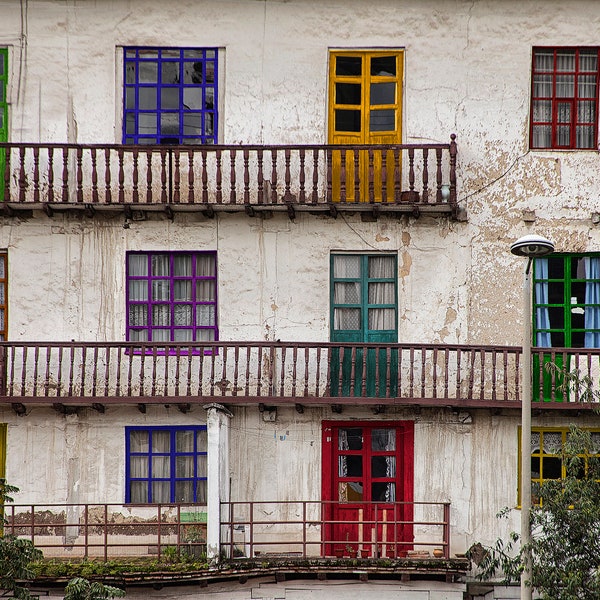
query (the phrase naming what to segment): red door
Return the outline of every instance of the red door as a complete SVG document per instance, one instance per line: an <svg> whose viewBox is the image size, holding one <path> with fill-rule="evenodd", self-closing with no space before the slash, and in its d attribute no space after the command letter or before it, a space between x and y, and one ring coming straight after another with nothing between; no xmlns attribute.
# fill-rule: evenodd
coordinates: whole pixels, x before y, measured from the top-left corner
<svg viewBox="0 0 600 600"><path fill-rule="evenodd" d="M390 422L347 422L325 421L323 425L323 464L324 536L324 554L329 555L339 552L362 551L370 556L396 556L410 548L412 537L413 466L414 427L412 421Z"/></svg>

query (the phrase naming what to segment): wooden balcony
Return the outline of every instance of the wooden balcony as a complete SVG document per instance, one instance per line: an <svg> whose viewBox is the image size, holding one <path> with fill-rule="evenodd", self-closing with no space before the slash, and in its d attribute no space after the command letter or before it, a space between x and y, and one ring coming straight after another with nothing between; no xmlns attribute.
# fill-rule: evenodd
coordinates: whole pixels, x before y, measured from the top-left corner
<svg viewBox="0 0 600 600"><path fill-rule="evenodd" d="M329 212L335 216L339 210L410 213L416 216L424 213L457 215L456 164L457 146L453 134L448 144L344 146L321 145L147 146L18 143L0 143L0 165L4 156L3 188L0 193L6 215L21 210L43 209L51 216L55 210L81 208L91 217L100 209L124 210L129 217L136 211L163 210L172 218L176 211L203 211L209 218L217 211L244 211L251 216L264 211L287 211L292 219L296 211Z"/></svg>
<svg viewBox="0 0 600 600"><path fill-rule="evenodd" d="M214 342L192 347L184 343L173 343L167 346L149 343L103 342L0 342L0 404L10 404L18 414L25 414L29 405L49 405L61 412L77 411L78 407L89 406L103 413L107 405L134 404L144 411L147 404L174 404L184 413L194 404L217 402L225 404L290 405L301 411L305 405L328 405L340 413L344 405L371 405L374 410L391 405L439 406L457 408L520 408L520 347L410 344L369 345L363 344L261 342ZM544 365L549 361L597 382L600 371L600 350L566 349L533 349L533 393L536 410L578 410L592 408L579 388L560 390L561 373L548 373Z"/></svg>

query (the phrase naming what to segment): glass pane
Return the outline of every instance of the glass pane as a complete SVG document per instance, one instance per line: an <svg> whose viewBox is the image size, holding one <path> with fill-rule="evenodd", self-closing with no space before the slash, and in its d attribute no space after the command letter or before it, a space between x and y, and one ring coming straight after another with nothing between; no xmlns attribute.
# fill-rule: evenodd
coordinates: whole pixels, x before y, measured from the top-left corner
<svg viewBox="0 0 600 600"><path fill-rule="evenodd" d="M183 100L184 108L189 109L203 109L202 96L202 88L184 88L183 93Z"/></svg>
<svg viewBox="0 0 600 600"><path fill-rule="evenodd" d="M334 304L360 304L360 284L357 282L334 282Z"/></svg>
<svg viewBox="0 0 600 600"><path fill-rule="evenodd" d="M553 51L537 50L539 51L535 51L534 60L534 67L536 71L553 71L553 67L554 57Z"/></svg>
<svg viewBox="0 0 600 600"><path fill-rule="evenodd" d="M179 113L161 113L160 118L161 135L171 135L178 136L180 131L180 117Z"/></svg>
<svg viewBox="0 0 600 600"><path fill-rule="evenodd" d="M128 288L129 294L129 300L134 301L144 301L148 300L148 282L145 280L130 280Z"/></svg>
<svg viewBox="0 0 600 600"><path fill-rule="evenodd" d="M362 72L362 57L342 56L338 56L334 58L336 59L335 72L337 76L360 76Z"/></svg>
<svg viewBox="0 0 600 600"><path fill-rule="evenodd" d="M170 298L170 280L153 280L152 283L152 300L157 301L168 301Z"/></svg>
<svg viewBox="0 0 600 600"><path fill-rule="evenodd" d="M394 55L391 56L375 57L371 59L371 75L376 76L396 76L396 69L397 57Z"/></svg>
<svg viewBox="0 0 600 600"><path fill-rule="evenodd" d="M371 475L378 478L385 477L396 477L396 459L392 456L373 456L371 460Z"/></svg>
<svg viewBox="0 0 600 600"><path fill-rule="evenodd" d="M559 146L570 146L570 131L571 131L569 126L557 126L556 131L556 141Z"/></svg>
<svg viewBox="0 0 600 600"><path fill-rule="evenodd" d="M170 431L152 431L152 441L153 453L160 453L158 452L166 453L170 452Z"/></svg>
<svg viewBox="0 0 600 600"><path fill-rule="evenodd" d="M180 430L175 432L176 452L194 452L194 431L190 430Z"/></svg>
<svg viewBox="0 0 600 600"><path fill-rule="evenodd" d="M192 281L173 281L173 301L192 301Z"/></svg>
<svg viewBox="0 0 600 600"><path fill-rule="evenodd" d="M573 75L556 75L556 97L570 98L574 97L574 85L575 79Z"/></svg>
<svg viewBox="0 0 600 600"><path fill-rule="evenodd" d="M596 98L596 76L592 75L580 75L578 78L578 98Z"/></svg>
<svg viewBox="0 0 600 600"><path fill-rule="evenodd" d="M131 431L129 439L130 443L130 452L138 452L149 453L149 440L148 431Z"/></svg>
<svg viewBox="0 0 600 600"><path fill-rule="evenodd" d="M393 109L387 109L383 110L370 110L370 123L369 127L371 132L378 131L395 131L395 117L396 111Z"/></svg>
<svg viewBox="0 0 600 600"><path fill-rule="evenodd" d="M338 450L362 450L363 446L363 437L361 428L349 428L347 429L340 429L338 436Z"/></svg>
<svg viewBox="0 0 600 600"><path fill-rule="evenodd" d="M163 62L161 66L161 70L162 84L179 84L179 62Z"/></svg>
<svg viewBox="0 0 600 600"><path fill-rule="evenodd" d="M552 102L549 100L537 100L533 102L533 120L537 122L543 121L544 122L551 122L552 118L551 111Z"/></svg>
<svg viewBox="0 0 600 600"><path fill-rule="evenodd" d="M551 125L534 125L532 133L532 148L549 148L551 145Z"/></svg>
<svg viewBox="0 0 600 600"><path fill-rule="evenodd" d="M206 61L206 82L209 83L214 83L215 81L215 62L213 61Z"/></svg>
<svg viewBox="0 0 600 600"><path fill-rule="evenodd" d="M134 305L129 305L129 322L130 326L143 326L148 325L148 306L144 304L139 305L138 304Z"/></svg>
<svg viewBox="0 0 600 600"><path fill-rule="evenodd" d="M369 328L371 331L384 330L388 331L395 329L395 309L391 308L386 308L384 309L369 309Z"/></svg>
<svg viewBox="0 0 600 600"><path fill-rule="evenodd" d="M125 118L126 122L126 133L129 134L135 134L136 132L136 122L135 115L133 114L126 114Z"/></svg>
<svg viewBox="0 0 600 600"><path fill-rule="evenodd" d="M334 330L361 330L361 313L360 309L346 308L334 308Z"/></svg>
<svg viewBox="0 0 600 600"><path fill-rule="evenodd" d="M175 304L174 306L173 325L179 326L192 325L193 323L192 309L191 305Z"/></svg>
<svg viewBox="0 0 600 600"><path fill-rule="evenodd" d="M594 148L594 126L576 126L576 147L580 149L589 149Z"/></svg>
<svg viewBox="0 0 600 600"><path fill-rule="evenodd" d="M362 483L358 482L339 482L338 489L338 502L358 502L363 501L363 487Z"/></svg>
<svg viewBox="0 0 600 600"><path fill-rule="evenodd" d="M130 485L130 499L132 503L148 503L148 483L144 481L133 481Z"/></svg>
<svg viewBox="0 0 600 600"><path fill-rule="evenodd" d="M194 458L191 454L190 456L180 456L176 457L175 466L176 471L174 475L178 478L189 478L194 476Z"/></svg>
<svg viewBox="0 0 600 600"><path fill-rule="evenodd" d="M158 83L158 62L152 61L145 61L139 63L139 83Z"/></svg>
<svg viewBox="0 0 600 600"><path fill-rule="evenodd" d="M207 480L201 480L196 482L196 502L202 504L206 504L207 500Z"/></svg>
<svg viewBox="0 0 600 600"><path fill-rule="evenodd" d="M557 59L556 66L557 71L575 71L575 51L559 50L556 55Z"/></svg>
<svg viewBox="0 0 600 600"><path fill-rule="evenodd" d="M207 456L205 455L198 455L197 458L197 477L207 477Z"/></svg>
<svg viewBox="0 0 600 600"><path fill-rule="evenodd" d="M373 482L371 489L371 500L378 502L395 502L395 484L391 482Z"/></svg>
<svg viewBox="0 0 600 600"><path fill-rule="evenodd" d="M196 308L196 326L214 326L216 321L215 316L215 305L198 305Z"/></svg>
<svg viewBox="0 0 600 600"><path fill-rule="evenodd" d="M184 64L184 78L183 80L184 84L201 84L203 81L202 62L193 62L186 61Z"/></svg>
<svg viewBox="0 0 600 600"><path fill-rule="evenodd" d="M196 341L209 341L207 342L215 341L215 329L200 329L196 331Z"/></svg>
<svg viewBox="0 0 600 600"><path fill-rule="evenodd" d="M396 430L392 428L386 429L372 429L371 440L372 450L377 451L394 451L396 448Z"/></svg>
<svg viewBox="0 0 600 600"><path fill-rule="evenodd" d="M579 71L596 72L597 70L597 60L598 54L597 50L580 50L579 55Z"/></svg>
<svg viewBox="0 0 600 600"><path fill-rule="evenodd" d="M385 283L369 283L368 288L369 304L393 304L395 301L395 286L393 282Z"/></svg>
<svg viewBox="0 0 600 600"><path fill-rule="evenodd" d="M194 481L175 481L175 495L174 502L191 503L194 501L193 493L194 489Z"/></svg>
<svg viewBox="0 0 600 600"><path fill-rule="evenodd" d="M128 255L128 263L129 275L134 276L148 276L148 257L145 255Z"/></svg>
<svg viewBox="0 0 600 600"><path fill-rule="evenodd" d="M207 302L214 301L216 296L215 292L216 288L215 280L201 280L196 282L196 301L201 302Z"/></svg>
<svg viewBox="0 0 600 600"><path fill-rule="evenodd" d="M161 88L161 109L178 109L180 105L179 94L179 88Z"/></svg>
<svg viewBox="0 0 600 600"><path fill-rule="evenodd" d="M215 259L214 255L196 255L196 277L215 277Z"/></svg>
<svg viewBox="0 0 600 600"><path fill-rule="evenodd" d="M140 134L153 134L157 132L157 113L142 113L138 115L138 125ZM156 139L152 139L146 143L156 143Z"/></svg>
<svg viewBox="0 0 600 600"><path fill-rule="evenodd" d="M129 467L130 465L130 476L135 479L142 478L149 478L149 464L147 456L130 456Z"/></svg>
<svg viewBox="0 0 600 600"><path fill-rule="evenodd" d="M542 462L542 470L541 477L544 479L559 479L562 477L561 460L559 457L548 457L544 456Z"/></svg>
<svg viewBox="0 0 600 600"><path fill-rule="evenodd" d="M370 106L386 104L394 104L396 100L396 82L390 82L388 83L373 83L370 87Z"/></svg>
<svg viewBox="0 0 600 600"><path fill-rule="evenodd" d="M543 452L547 454L560 454L562 447L562 432L545 432L543 436Z"/></svg>
<svg viewBox="0 0 600 600"><path fill-rule="evenodd" d="M160 482L154 481L152 484L152 501L155 503L170 503L170 484L168 481L164 482Z"/></svg>
<svg viewBox="0 0 600 600"><path fill-rule="evenodd" d="M166 478L170 477L170 456L152 456L152 478Z"/></svg>
<svg viewBox="0 0 600 600"><path fill-rule="evenodd" d="M157 88L151 87L144 87L138 89L138 108L141 110L154 110L158 108L157 99Z"/></svg>
<svg viewBox="0 0 600 600"><path fill-rule="evenodd" d="M197 438L196 442L197 444L197 451L202 452L207 450L207 430L200 430L196 432Z"/></svg>
<svg viewBox="0 0 600 600"><path fill-rule="evenodd" d="M213 109L214 107L214 88L210 87L206 88L205 89L205 103L204 108L209 109Z"/></svg>
<svg viewBox="0 0 600 600"><path fill-rule="evenodd" d="M129 330L129 340L134 342L136 341L145 342L143 341L148 341L148 332L145 328L144 330Z"/></svg>
<svg viewBox="0 0 600 600"><path fill-rule="evenodd" d="M167 276L170 274L169 259L169 255L152 255L152 276Z"/></svg>
<svg viewBox="0 0 600 600"><path fill-rule="evenodd" d="M178 342L182 342L193 341L193 329L175 329L173 335L173 341Z"/></svg>
<svg viewBox="0 0 600 600"><path fill-rule="evenodd" d="M183 134L187 136L194 136L199 137L202 133L202 113L184 113L183 118Z"/></svg>
<svg viewBox="0 0 600 600"><path fill-rule="evenodd" d="M335 131L342 132L361 132L361 110L345 110L335 109Z"/></svg>
<svg viewBox="0 0 600 600"><path fill-rule="evenodd" d="M534 82L533 93L534 97L545 97L549 98L552 97L552 83L553 79L552 75L547 75L535 74L534 78Z"/></svg>
<svg viewBox="0 0 600 600"><path fill-rule="evenodd" d="M333 274L334 278L360 278L360 256L343 256L339 255L333 257Z"/></svg>
<svg viewBox="0 0 600 600"><path fill-rule="evenodd" d="M355 83L336 83L335 88L336 92L335 99L336 104L353 105L361 105L361 84Z"/></svg>
<svg viewBox="0 0 600 600"><path fill-rule="evenodd" d="M540 433L538 432L531 432L531 451L532 453L537 452L535 453L539 452L540 448Z"/></svg>

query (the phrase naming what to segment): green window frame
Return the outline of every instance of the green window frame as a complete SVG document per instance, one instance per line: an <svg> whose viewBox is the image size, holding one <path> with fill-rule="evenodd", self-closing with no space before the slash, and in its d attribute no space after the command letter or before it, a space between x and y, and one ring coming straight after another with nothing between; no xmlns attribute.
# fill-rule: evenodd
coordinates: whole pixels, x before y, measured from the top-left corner
<svg viewBox="0 0 600 600"><path fill-rule="evenodd" d="M573 253L571 254L558 254L534 260L533 295L533 342L536 347L585 348L600 348L600 253Z"/></svg>
<svg viewBox="0 0 600 600"><path fill-rule="evenodd" d="M562 460L561 454L569 432L569 427L557 427L541 428L533 427L531 435L531 470L532 476L531 481L532 485L541 485L549 480L566 479L566 467ZM584 460L586 473L591 460L600 460L600 428L585 428L590 432L595 451L580 455ZM520 506L521 491L520 486L521 481L520 470L522 449L521 444L521 428L519 428L519 475L518 502ZM534 498L534 503L539 503L539 498Z"/></svg>
<svg viewBox="0 0 600 600"><path fill-rule="evenodd" d="M0 142L8 142L8 109L7 86L8 78L8 48L0 48ZM0 201L4 201L4 180L5 158L5 150L0 147Z"/></svg>

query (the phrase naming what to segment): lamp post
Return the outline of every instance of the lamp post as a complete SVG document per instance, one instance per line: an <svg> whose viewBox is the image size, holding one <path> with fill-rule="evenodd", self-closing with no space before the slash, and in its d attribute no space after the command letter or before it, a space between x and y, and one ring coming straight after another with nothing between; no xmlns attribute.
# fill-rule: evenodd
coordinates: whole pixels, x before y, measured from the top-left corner
<svg viewBox="0 0 600 600"><path fill-rule="evenodd" d="M531 571L531 555L528 548L531 538L530 522L531 502L531 412L532 395L531 384L532 379L531 356L531 290L530 273L533 258L544 256L554 252L554 244L549 240L537 235L527 235L520 238L511 245L510 250L512 254L528 258L524 274L523 289L523 329L522 354L521 461L521 546L526 548L523 554L524 569L521 575L521 600L532 600L532 588L530 583Z"/></svg>

